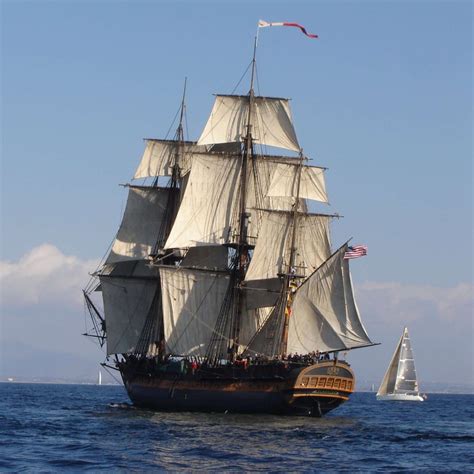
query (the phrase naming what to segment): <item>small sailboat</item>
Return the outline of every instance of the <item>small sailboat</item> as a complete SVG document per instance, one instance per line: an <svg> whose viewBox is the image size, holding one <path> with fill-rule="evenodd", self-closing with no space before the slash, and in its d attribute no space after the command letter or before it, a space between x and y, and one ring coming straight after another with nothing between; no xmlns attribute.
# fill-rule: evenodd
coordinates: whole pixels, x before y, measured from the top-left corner
<svg viewBox="0 0 474 474"><path fill-rule="evenodd" d="M424 397L420 396L412 348L407 328L405 327L402 335L378 391L376 395L377 400L414 401L423 401Z"/></svg>
<svg viewBox="0 0 474 474"><path fill-rule="evenodd" d="M100 370L100 368L98 372L97 385L102 385L102 375Z"/></svg>

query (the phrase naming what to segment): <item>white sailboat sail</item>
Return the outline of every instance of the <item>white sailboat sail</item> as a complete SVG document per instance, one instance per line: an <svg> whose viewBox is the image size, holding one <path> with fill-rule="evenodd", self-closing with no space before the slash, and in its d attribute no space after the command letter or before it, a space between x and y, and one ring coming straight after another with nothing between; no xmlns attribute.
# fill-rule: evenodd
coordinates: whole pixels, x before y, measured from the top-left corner
<svg viewBox="0 0 474 474"><path fill-rule="evenodd" d="M377 400L402 400L423 401L423 397L420 397L412 348L407 328L405 327L390 363L377 393Z"/></svg>

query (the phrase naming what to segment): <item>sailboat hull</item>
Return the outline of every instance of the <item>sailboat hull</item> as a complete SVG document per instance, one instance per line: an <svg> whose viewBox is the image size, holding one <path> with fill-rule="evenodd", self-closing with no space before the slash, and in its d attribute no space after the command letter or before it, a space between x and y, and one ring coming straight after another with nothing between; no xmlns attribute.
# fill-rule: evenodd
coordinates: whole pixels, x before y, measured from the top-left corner
<svg viewBox="0 0 474 474"><path fill-rule="evenodd" d="M377 394L376 399L380 401L412 401L421 402L425 400L420 395L412 394L386 394L384 395L378 395Z"/></svg>
<svg viewBox="0 0 474 474"><path fill-rule="evenodd" d="M122 369L122 377L131 400L136 406L166 411L192 411L246 413L266 413L307 416L321 416L348 400L354 389L354 374L347 364L330 361L290 370L286 373L264 377L265 368L259 367L259 376L255 376L251 373L234 373L234 377L228 377L215 371L213 376L199 372L195 374L184 373L178 374L133 374L129 371ZM273 368L267 372L274 372Z"/></svg>

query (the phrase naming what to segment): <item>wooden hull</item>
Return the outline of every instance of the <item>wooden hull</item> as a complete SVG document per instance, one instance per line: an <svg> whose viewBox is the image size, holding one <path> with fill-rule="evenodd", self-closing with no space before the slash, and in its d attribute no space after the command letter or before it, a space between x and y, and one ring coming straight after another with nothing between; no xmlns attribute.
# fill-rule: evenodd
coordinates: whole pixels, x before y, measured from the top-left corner
<svg viewBox="0 0 474 474"><path fill-rule="evenodd" d="M231 377L224 376L217 371L213 373L179 374L132 374L126 370L121 370L125 386L132 401L136 406L169 411L196 411L242 413L267 413L312 416L321 416L345 402L354 390L355 381L353 372L346 363L329 361L290 370L273 376L262 376L262 369L257 377L242 370Z"/></svg>

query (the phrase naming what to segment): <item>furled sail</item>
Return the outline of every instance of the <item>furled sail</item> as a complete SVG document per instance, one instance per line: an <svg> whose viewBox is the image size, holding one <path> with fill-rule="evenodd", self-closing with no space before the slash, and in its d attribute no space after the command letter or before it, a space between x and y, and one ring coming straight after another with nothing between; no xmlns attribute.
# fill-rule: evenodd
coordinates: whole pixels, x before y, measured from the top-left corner
<svg viewBox="0 0 474 474"><path fill-rule="evenodd" d="M134 186L129 186L129 194L123 218L111 250L106 260L106 264L129 260L143 259L148 257L157 241L162 223L165 216L165 211L169 194L175 191L169 188Z"/></svg>
<svg viewBox="0 0 474 474"><path fill-rule="evenodd" d="M376 395L399 394L418 394L419 391L413 354L407 328L404 328L404 330L378 391Z"/></svg>
<svg viewBox="0 0 474 474"><path fill-rule="evenodd" d="M193 152L205 151L205 147L198 146L195 142L173 140L151 139L147 139L145 149L140 162L133 179L162 176L168 176L172 175L173 166L177 164L179 165L181 177L189 172L191 165Z"/></svg>
<svg viewBox="0 0 474 474"><path fill-rule="evenodd" d="M282 148L298 152L300 149L293 125L288 99L261 97L256 96L254 100L253 113L251 119L253 140L259 144ZM206 145L241 142L243 137L247 135L247 127L249 103L249 96L217 95L208 121L198 141L198 145Z"/></svg>
<svg viewBox="0 0 474 474"><path fill-rule="evenodd" d="M146 319L152 306L153 301L159 288L158 273L141 261L117 263L106 267L108 271L99 275L102 292L107 333L107 355L114 354L130 353L135 350L138 342Z"/></svg>
<svg viewBox="0 0 474 474"><path fill-rule="evenodd" d="M290 259L293 215L292 211L264 211L259 237L253 255L246 277L246 281L275 278L280 274L287 272ZM298 275L308 276L330 256L329 221L332 216L326 215L298 213L295 246L297 250L295 264L295 270Z"/></svg>
<svg viewBox="0 0 474 474"><path fill-rule="evenodd" d="M163 267L159 268L161 279L164 329L167 352L176 355L205 355L229 284L229 278L227 274L173 267Z"/></svg>
<svg viewBox="0 0 474 474"><path fill-rule="evenodd" d="M302 284L297 290L293 302L289 326L288 344L287 349L288 353L307 353L313 351L335 351L359 347L372 344L361 322L352 292L352 287L348 275L348 260L344 259L344 254L348 246L346 244L337 251L307 279Z"/></svg>
<svg viewBox="0 0 474 474"><path fill-rule="evenodd" d="M190 247L179 266L184 267L195 267L203 269L218 270L227 270L228 266L228 249L224 246L210 246Z"/></svg>

